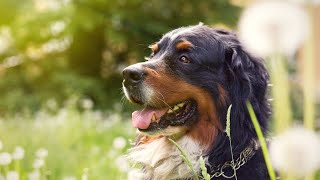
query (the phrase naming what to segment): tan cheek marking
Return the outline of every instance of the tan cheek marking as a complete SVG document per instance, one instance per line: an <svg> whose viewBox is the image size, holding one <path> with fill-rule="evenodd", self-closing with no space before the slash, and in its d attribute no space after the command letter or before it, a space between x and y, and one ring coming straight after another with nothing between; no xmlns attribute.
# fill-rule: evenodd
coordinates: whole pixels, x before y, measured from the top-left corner
<svg viewBox="0 0 320 180"><path fill-rule="evenodd" d="M164 70L160 68L157 70L157 74L150 74L150 76L147 76L146 82L151 86L158 92L161 93L167 103L170 104L176 103L178 101L192 98L196 100L198 105L199 115L200 115L198 123L192 126L189 130L188 134L191 138L196 140L200 143L206 146L207 150L209 149L213 142L219 130L221 131L223 130L218 117L215 104L212 99L209 93L202 89L187 83L186 82L176 78L174 78L170 75L163 73Z"/></svg>
<svg viewBox="0 0 320 180"><path fill-rule="evenodd" d="M179 50L186 50L192 47L193 46L191 42L185 40L185 41L178 42L176 45L176 49Z"/></svg>

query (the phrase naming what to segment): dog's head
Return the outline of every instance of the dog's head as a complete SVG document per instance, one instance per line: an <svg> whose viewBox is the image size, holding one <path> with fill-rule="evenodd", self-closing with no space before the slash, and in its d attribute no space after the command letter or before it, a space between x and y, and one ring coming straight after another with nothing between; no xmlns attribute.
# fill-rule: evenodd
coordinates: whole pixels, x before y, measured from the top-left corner
<svg viewBox="0 0 320 180"><path fill-rule="evenodd" d="M195 25L197 26L184 27L174 30L164 35L161 40L149 46L152 51L151 56L146 61L129 66L123 70L123 87L125 96L132 102L143 106L141 111L135 111L132 115L132 125L144 133L152 136L162 136L183 135L188 133L191 137L207 145L213 144L215 138L219 132L224 132L226 112L229 105L233 103L233 112L244 111L243 107L246 100L254 101L264 99L268 76L262 64L257 59L252 57L242 49L239 42L233 33L226 31L213 29L203 25ZM241 126L241 121L232 126Z"/></svg>

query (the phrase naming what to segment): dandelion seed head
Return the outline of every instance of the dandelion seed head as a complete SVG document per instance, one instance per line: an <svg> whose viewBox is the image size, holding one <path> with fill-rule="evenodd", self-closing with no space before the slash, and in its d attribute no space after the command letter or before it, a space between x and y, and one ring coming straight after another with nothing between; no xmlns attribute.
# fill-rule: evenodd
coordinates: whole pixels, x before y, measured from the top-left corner
<svg viewBox="0 0 320 180"><path fill-rule="evenodd" d="M275 169L284 172L292 173L296 175L301 176L307 175L311 173L315 170L320 167L320 141L319 137L316 133L306 129L300 127L296 127L285 132L277 137L271 142L270 147L270 157Z"/></svg>
<svg viewBox="0 0 320 180"><path fill-rule="evenodd" d="M63 180L74 180L78 179L74 176L66 176L61 179Z"/></svg>
<svg viewBox="0 0 320 180"><path fill-rule="evenodd" d="M128 162L125 156L122 155L122 156L117 157L115 160L116 167L121 171L124 172L128 172L128 171L130 167Z"/></svg>
<svg viewBox="0 0 320 180"><path fill-rule="evenodd" d="M256 55L264 57L268 56L274 53L280 53L288 56L293 55L305 39L309 29L309 19L307 13L300 7L296 4L294 4L284 1L276 1L272 0L270 1L260 1L247 8L243 13L240 19L239 26L239 36L243 43L250 52Z"/></svg>
<svg viewBox="0 0 320 180"><path fill-rule="evenodd" d="M20 147L22 146L17 146L12 154L12 159L16 160L20 160L23 159L24 155L25 155L25 151L24 148Z"/></svg>
<svg viewBox="0 0 320 180"><path fill-rule="evenodd" d="M7 171L6 178L8 180L19 180L19 173L15 171L9 171L8 173Z"/></svg>
<svg viewBox="0 0 320 180"><path fill-rule="evenodd" d="M0 153L0 165L5 166L11 163L12 159L11 155L7 152L4 152Z"/></svg>
<svg viewBox="0 0 320 180"><path fill-rule="evenodd" d="M36 153L36 157L39 157L37 158L42 159L48 156L48 150L44 148L41 148L37 150Z"/></svg>
<svg viewBox="0 0 320 180"><path fill-rule="evenodd" d="M50 30L52 35L55 36L59 34L65 30L66 24L64 21L57 21L53 22L50 26Z"/></svg>
<svg viewBox="0 0 320 180"><path fill-rule="evenodd" d="M35 159L33 163L33 168L35 169L39 169L43 167L45 163L43 159Z"/></svg>
<svg viewBox="0 0 320 180"><path fill-rule="evenodd" d="M41 175L39 171L37 170L34 171L30 173L28 173L28 179L31 180L40 180Z"/></svg>
<svg viewBox="0 0 320 180"><path fill-rule="evenodd" d="M93 101L90 99L88 98L86 98L82 100L81 103L82 108L83 108L87 110L92 109L94 105Z"/></svg>
<svg viewBox="0 0 320 180"><path fill-rule="evenodd" d="M122 137L116 137L113 141L113 148L121 150L122 149L126 146L126 139Z"/></svg>

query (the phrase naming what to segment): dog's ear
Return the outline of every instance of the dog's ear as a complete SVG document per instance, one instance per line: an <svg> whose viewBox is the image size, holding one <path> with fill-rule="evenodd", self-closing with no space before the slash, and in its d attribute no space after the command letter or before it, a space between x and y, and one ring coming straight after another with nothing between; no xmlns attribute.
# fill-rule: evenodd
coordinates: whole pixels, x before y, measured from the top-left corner
<svg viewBox="0 0 320 180"><path fill-rule="evenodd" d="M227 77L230 82L230 86L234 86L237 85L239 89L236 91L240 91L241 97L245 99L249 98L249 95L257 93L257 92L253 92L253 88L255 91L262 90L266 89L268 78L268 74L263 64L263 59L259 58L253 56L242 48L239 42L230 46L225 47L225 63L227 70ZM264 92L261 93L264 94Z"/></svg>

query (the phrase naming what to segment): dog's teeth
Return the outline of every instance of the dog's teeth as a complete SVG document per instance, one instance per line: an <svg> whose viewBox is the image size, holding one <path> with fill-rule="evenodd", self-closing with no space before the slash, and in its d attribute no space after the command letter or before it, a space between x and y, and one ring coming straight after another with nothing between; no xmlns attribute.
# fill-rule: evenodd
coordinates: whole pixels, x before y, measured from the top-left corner
<svg viewBox="0 0 320 180"><path fill-rule="evenodd" d="M179 109L179 106L175 105L173 109L175 111Z"/></svg>
<svg viewBox="0 0 320 180"><path fill-rule="evenodd" d="M151 120L153 121L156 121L156 117L154 113Z"/></svg>
<svg viewBox="0 0 320 180"><path fill-rule="evenodd" d="M181 107L182 107L186 104L184 103L180 103L176 106Z"/></svg>
<svg viewBox="0 0 320 180"><path fill-rule="evenodd" d="M170 109L166 112L169 113L173 113L173 111L174 110Z"/></svg>

